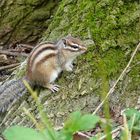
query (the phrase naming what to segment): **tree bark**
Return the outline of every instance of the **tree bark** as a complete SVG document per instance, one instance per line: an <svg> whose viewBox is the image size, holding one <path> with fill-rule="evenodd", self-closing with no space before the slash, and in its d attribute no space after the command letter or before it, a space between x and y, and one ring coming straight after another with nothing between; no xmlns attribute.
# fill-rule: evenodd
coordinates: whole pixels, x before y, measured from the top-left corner
<svg viewBox="0 0 140 140"><path fill-rule="evenodd" d="M33 30L39 39L42 36L40 40L45 41L53 41L70 34L74 36L79 37L84 41L88 48L88 52L75 61L75 67L73 73L64 72L57 82L61 87L60 91L54 95L47 90L40 90L39 98L44 105L44 109L47 113L47 114L53 122L55 126L60 126L71 111L80 110L83 112L87 112L92 113L101 101L102 93L106 93L116 80L125 67L129 60L133 51L138 43L139 39L139 6L138 1L113 0L105 1L94 1L86 0L88 1L76 0L72 1L66 0L62 0L59 4L56 12L53 16L53 18L46 27L45 23L42 20L47 19L47 14L45 14L44 10L49 11L40 4L38 6L34 5L32 6L38 7L44 14L38 16L39 12L35 10L34 11L37 15L35 19L40 17L41 19L41 24L36 23L43 31L45 27L45 32L41 32L36 30ZM121 108L128 107L135 107L140 91L139 84L140 86L140 75L139 71L140 67L138 63L140 56L139 52L136 55L132 65L127 73L117 86L117 88L113 94L109 98L111 108L120 106ZM10 108L10 113L6 113L5 118L3 121L3 128L15 124L21 124L27 126L33 126L31 120L22 112L22 107L28 108L38 118L38 112L34 100L28 94ZM29 42L37 38L31 39L30 37L33 21L29 20L29 15L33 14L27 4L26 10L31 12L27 12L27 15L22 17L16 26L16 31L9 36L15 36L13 39L18 39L19 35L15 35L17 30L23 35L26 36L26 39L22 38L21 40L28 40ZM22 30L20 26L21 22L23 26L29 24L27 33ZM6 44L8 40L12 40L12 38L6 40L5 37L9 38L7 34L3 37Z"/></svg>
<svg viewBox="0 0 140 140"><path fill-rule="evenodd" d="M0 35L1 45L13 45L16 43L23 43L21 42L33 44L37 42L41 37L44 31L48 28L49 24L52 19L51 15L55 12L58 4L58 0L47 0L49 1L41 0L1 0L0 5Z"/></svg>

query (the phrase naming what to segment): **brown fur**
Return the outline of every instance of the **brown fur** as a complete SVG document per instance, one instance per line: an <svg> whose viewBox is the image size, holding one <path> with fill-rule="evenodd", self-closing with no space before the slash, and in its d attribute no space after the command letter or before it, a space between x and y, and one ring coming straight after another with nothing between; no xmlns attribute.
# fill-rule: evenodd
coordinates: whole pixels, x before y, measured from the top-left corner
<svg viewBox="0 0 140 140"><path fill-rule="evenodd" d="M76 58L76 53L83 49L85 49L85 47L79 39L71 37L72 36L68 36L63 40L67 41L65 42L67 46L72 46L72 44L78 44L79 46L79 50L74 50L66 47L61 49L61 56L59 59L58 55L57 49L57 45L56 47L55 44L50 44L43 43L39 45L34 49L29 57L28 61L27 70L27 76L30 81L35 82L35 84L42 85L40 86L45 86L49 84L50 79L49 79L53 72L53 70L55 70L58 65L63 69L63 68L65 65L65 63L71 59L74 59L74 55ZM33 66L35 59L38 59L38 57L41 53L45 51L46 50L54 50L54 54L53 52L43 57L40 61L35 64L35 67L32 71L31 69ZM60 61L60 64L58 64L58 61ZM45 61L46 63L47 61L47 67L46 65ZM81 49L80 47L81 45Z"/></svg>
<svg viewBox="0 0 140 140"><path fill-rule="evenodd" d="M49 84L50 79L49 79L52 72L52 69L55 69L54 63L55 65L54 61L57 61L52 57L50 57L49 60L48 66L46 67L45 63L39 63L36 65L36 69L32 72L32 81L35 81L35 84L42 85L40 86L46 87L47 84Z"/></svg>
<svg viewBox="0 0 140 140"><path fill-rule="evenodd" d="M43 52L43 51L47 49L51 49L56 50L56 46L55 48L53 44L48 44L42 43L40 44L34 48L30 55L28 59L27 66L27 76L30 80L30 77L32 80L31 76L32 78L32 73L31 69L35 60L39 54Z"/></svg>
<svg viewBox="0 0 140 140"><path fill-rule="evenodd" d="M35 59L37 56L37 54L38 56L40 52L41 54L42 50L47 49L56 49L53 44L46 44L42 43L40 44L34 48L30 55L28 59L28 63L33 63L34 60L32 59Z"/></svg>

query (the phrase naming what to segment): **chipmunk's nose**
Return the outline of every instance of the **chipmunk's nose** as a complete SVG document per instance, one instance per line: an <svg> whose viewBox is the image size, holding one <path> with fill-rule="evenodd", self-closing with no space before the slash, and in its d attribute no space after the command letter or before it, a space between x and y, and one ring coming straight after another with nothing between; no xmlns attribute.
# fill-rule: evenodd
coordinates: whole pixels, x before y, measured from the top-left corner
<svg viewBox="0 0 140 140"><path fill-rule="evenodd" d="M82 47L81 50L85 52L87 51L87 48L86 47Z"/></svg>

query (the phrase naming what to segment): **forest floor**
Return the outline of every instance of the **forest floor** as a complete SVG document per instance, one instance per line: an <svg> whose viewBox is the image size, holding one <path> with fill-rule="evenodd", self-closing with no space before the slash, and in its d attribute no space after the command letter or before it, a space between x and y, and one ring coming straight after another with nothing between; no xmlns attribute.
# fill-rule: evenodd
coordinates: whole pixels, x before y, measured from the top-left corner
<svg viewBox="0 0 140 140"><path fill-rule="evenodd" d="M7 47L1 47L0 50L0 83L8 78L12 73L20 64L20 62L27 58L27 57L33 48L34 47L28 44L13 44L15 45L8 46L7 49L2 49ZM124 123L124 119L122 113L122 109L119 105L113 108L110 108L110 115L111 123L116 125L113 126L118 128L114 130L113 132L112 130L112 138L118 140L119 140L120 136L120 133L121 127ZM76 133L73 137L73 140L88 140L90 136L91 137L99 133L102 133L103 131L101 127L97 125L96 128L90 131L82 133L80 132ZM104 110L100 111L99 116L104 119L105 119L105 117L103 111ZM138 99L138 106L135 108L140 108L140 99ZM106 138L104 137L100 138L102 139ZM140 136L136 137L136 139Z"/></svg>
<svg viewBox="0 0 140 140"><path fill-rule="evenodd" d="M33 46L26 44L11 44L13 45L5 46L0 46L0 82L1 82L7 79L11 74L20 64L23 60L27 58L27 57L31 51L33 47ZM7 49L4 49L5 48Z"/></svg>

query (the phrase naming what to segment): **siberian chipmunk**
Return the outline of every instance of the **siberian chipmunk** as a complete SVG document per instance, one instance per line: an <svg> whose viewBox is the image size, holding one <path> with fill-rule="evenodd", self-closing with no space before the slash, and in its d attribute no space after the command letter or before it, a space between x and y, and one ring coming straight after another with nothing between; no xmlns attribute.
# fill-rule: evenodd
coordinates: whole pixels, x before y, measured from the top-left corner
<svg viewBox="0 0 140 140"><path fill-rule="evenodd" d="M42 43L35 47L29 57L27 67L27 75L26 75L28 80L36 84L44 87L49 89L53 92L58 91L59 87L58 85L54 84L54 82L60 73L64 70L68 71L72 71L73 69L73 60L79 55L85 52L87 49L81 42L80 40L71 36L68 36L64 38L59 40L56 44L46 43Z"/></svg>
<svg viewBox="0 0 140 140"><path fill-rule="evenodd" d="M39 85L43 87L47 88L54 92L59 90L59 86L55 84L54 83L54 82L60 73L64 70L68 71L72 71L73 69L73 64L72 64L74 59L81 54L83 54L87 49L83 43L78 39L71 36L65 36L67 37L61 39L56 43L47 43L45 42L40 44L36 46L30 54L27 63L27 72L25 77L31 84L35 85ZM10 98L5 100L7 101L2 101L0 104L0 110L4 111L7 106L11 101L15 99L16 96L21 96L23 95L22 90L26 89L21 79L16 81L12 83L6 85L6 86L8 93L0 87L0 101L6 97L6 98ZM10 89L10 87L13 91L9 94ZM21 86L21 89L16 89ZM5 89L5 87L2 88Z"/></svg>

